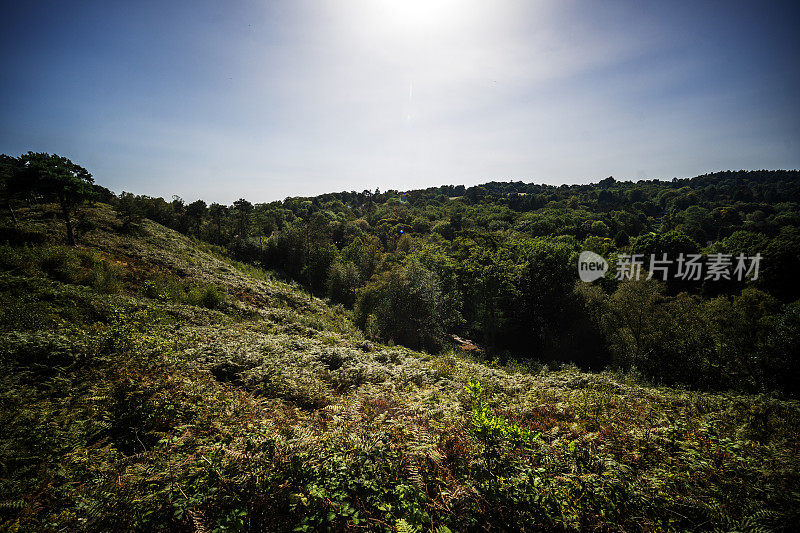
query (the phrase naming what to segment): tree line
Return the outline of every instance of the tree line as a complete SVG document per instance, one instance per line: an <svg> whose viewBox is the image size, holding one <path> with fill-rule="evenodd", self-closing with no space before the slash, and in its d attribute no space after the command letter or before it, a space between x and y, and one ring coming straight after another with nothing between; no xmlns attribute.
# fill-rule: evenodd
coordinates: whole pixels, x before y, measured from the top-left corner
<svg viewBox="0 0 800 533"><path fill-rule="evenodd" d="M34 201L59 201L68 226L75 205L91 197L114 204L125 231L135 231L144 217L226 249L233 257L285 273L315 294L352 309L355 322L372 338L432 351L443 349L454 335L471 339L491 357L577 363L596 370L609 366L659 382L695 387L797 393L800 374L800 281L800 173L796 171L747 171L714 173L688 179L620 181L610 177L593 184L553 186L516 182L492 182L473 187L450 185L410 191L351 191L256 204L242 198L229 205L110 192L93 184L88 173L53 156L31 153L15 158L3 156L3 198L13 219L13 205ZM581 250L593 250L613 262L618 254L759 254L763 257L760 278L751 281L617 280L609 275L590 285L577 281L577 257Z"/></svg>

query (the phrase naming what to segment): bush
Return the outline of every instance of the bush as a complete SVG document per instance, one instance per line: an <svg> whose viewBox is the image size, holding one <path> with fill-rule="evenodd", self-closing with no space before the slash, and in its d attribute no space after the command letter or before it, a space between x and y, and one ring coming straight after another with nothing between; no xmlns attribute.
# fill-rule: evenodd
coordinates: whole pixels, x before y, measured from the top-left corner
<svg viewBox="0 0 800 533"><path fill-rule="evenodd" d="M94 265L89 276L89 285L95 290L102 293L110 294L119 292L122 286L119 278L122 274L122 270L119 266L104 260L100 260Z"/></svg>
<svg viewBox="0 0 800 533"><path fill-rule="evenodd" d="M47 332L26 333L18 332L12 332L5 335L0 347L0 359L6 364L10 364L15 367L28 368L37 375L51 375L56 372L57 367L66 367L75 363L80 357L80 348L75 346L67 337Z"/></svg>
<svg viewBox="0 0 800 533"><path fill-rule="evenodd" d="M0 225L0 244L5 243L16 246L27 245L36 245L43 244L49 241L48 235L44 232L32 229L16 226Z"/></svg>
<svg viewBox="0 0 800 533"><path fill-rule="evenodd" d="M31 250L39 267L46 275L56 280L68 283L76 283L79 279L79 271L80 263L76 254L70 249L59 246L52 246Z"/></svg>
<svg viewBox="0 0 800 533"><path fill-rule="evenodd" d="M155 299L161 298L162 294L159 287L158 283L152 280L147 280L142 283L140 290L140 294L146 298Z"/></svg>
<svg viewBox="0 0 800 533"><path fill-rule="evenodd" d="M208 309L220 309L226 304L226 294L220 289L214 286L209 285L207 286L191 288L187 295L187 303L207 308Z"/></svg>

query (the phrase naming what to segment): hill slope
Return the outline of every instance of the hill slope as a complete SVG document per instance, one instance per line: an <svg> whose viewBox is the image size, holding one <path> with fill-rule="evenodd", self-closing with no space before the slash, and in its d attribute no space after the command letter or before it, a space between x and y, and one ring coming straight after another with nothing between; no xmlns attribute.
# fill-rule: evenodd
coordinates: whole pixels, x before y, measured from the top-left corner
<svg viewBox="0 0 800 533"><path fill-rule="evenodd" d="M146 220L139 230L127 234L111 209L101 204L84 213L90 223L75 250L56 245L59 228L50 207L22 210L19 231L39 245L0 247L0 330L0 528L12 530L314 530L327 529L408 530L531 529L536 530L797 529L800 525L799 403L764 397L694 392L637 385L632 376L490 365L454 352L433 355L367 342L341 307L333 307L267 272L229 260L219 250Z"/></svg>

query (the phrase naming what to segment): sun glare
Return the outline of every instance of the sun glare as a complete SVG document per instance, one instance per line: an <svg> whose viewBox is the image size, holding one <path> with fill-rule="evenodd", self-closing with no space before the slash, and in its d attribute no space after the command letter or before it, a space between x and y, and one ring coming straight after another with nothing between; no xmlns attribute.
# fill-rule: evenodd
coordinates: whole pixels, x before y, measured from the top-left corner
<svg viewBox="0 0 800 533"><path fill-rule="evenodd" d="M382 0L376 3L376 8L380 10L386 21L399 27L414 29L428 29L441 27L449 25L458 14L458 6L456 0Z"/></svg>
<svg viewBox="0 0 800 533"><path fill-rule="evenodd" d="M404 35L411 35L423 33L445 33L458 27L465 21L465 16L470 12L469 3L460 3L455 0L378 0L367 4L368 17L374 23L376 27L388 32Z"/></svg>

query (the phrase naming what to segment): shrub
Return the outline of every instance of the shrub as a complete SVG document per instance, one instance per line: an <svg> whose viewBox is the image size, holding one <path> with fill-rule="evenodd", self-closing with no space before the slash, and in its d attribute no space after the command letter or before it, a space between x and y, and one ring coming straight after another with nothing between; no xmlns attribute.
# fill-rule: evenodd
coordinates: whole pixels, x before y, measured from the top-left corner
<svg viewBox="0 0 800 533"><path fill-rule="evenodd" d="M140 290L140 294L146 298L157 299L162 296L158 283L152 280L145 280L141 285Z"/></svg>
<svg viewBox="0 0 800 533"><path fill-rule="evenodd" d="M60 246L51 246L32 250L35 260L42 271L50 277L59 281L70 283L78 282L80 275L79 267L81 263L73 250Z"/></svg>
<svg viewBox="0 0 800 533"><path fill-rule="evenodd" d="M522 445L529 444L537 440L541 434L532 432L529 428L525 428L509 421L504 417L496 415L486 401L484 389L480 381L470 380L465 389L470 395L472 402L472 435L488 447L500 447L505 440L514 445Z"/></svg>
<svg viewBox="0 0 800 533"><path fill-rule="evenodd" d="M191 288L187 295L187 303L207 308L208 309L220 309L226 304L226 294L220 289L215 286L208 285L206 286Z"/></svg>
<svg viewBox="0 0 800 533"><path fill-rule="evenodd" d="M27 245L36 245L43 244L49 241L48 235L44 232L34 229L30 229L23 227L16 226L0 225L0 243L5 243L16 246Z"/></svg>
<svg viewBox="0 0 800 533"><path fill-rule="evenodd" d="M95 290L102 293L110 294L119 292L122 286L120 279L122 269L117 265L105 260L101 260L94 265L89 276L89 285Z"/></svg>

